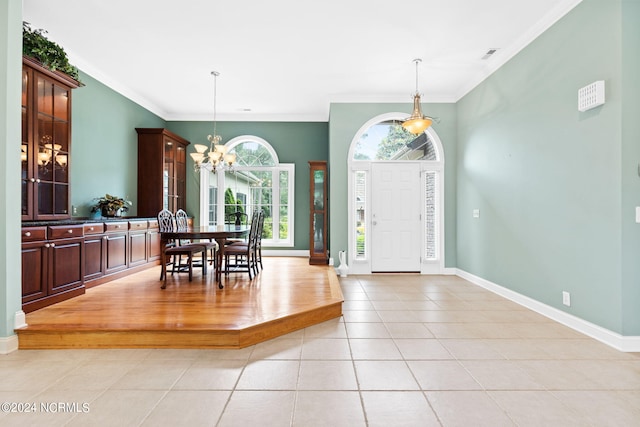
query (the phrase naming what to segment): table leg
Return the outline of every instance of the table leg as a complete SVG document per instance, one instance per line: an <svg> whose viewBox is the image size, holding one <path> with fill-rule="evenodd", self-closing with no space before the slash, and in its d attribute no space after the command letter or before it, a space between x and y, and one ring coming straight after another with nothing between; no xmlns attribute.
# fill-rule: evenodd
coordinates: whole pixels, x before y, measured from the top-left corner
<svg viewBox="0 0 640 427"><path fill-rule="evenodd" d="M216 272L215 274L215 278L218 285L219 289L223 289L223 285L221 281L222 275L222 270L224 258L224 250L226 242L226 238L223 237L219 238L215 238L218 243L219 247L217 254L218 259Z"/></svg>

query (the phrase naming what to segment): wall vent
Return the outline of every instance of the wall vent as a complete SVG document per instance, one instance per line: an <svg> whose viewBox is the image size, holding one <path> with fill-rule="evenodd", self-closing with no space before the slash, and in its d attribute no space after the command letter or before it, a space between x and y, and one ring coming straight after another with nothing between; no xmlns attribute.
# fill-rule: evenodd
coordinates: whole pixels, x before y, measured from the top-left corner
<svg viewBox="0 0 640 427"><path fill-rule="evenodd" d="M484 60L489 59L492 55L496 53L498 49L496 48L492 48L488 50L481 59Z"/></svg>
<svg viewBox="0 0 640 427"><path fill-rule="evenodd" d="M578 111L583 112L604 104L605 102L605 84L603 80L600 80L579 89L578 94Z"/></svg>

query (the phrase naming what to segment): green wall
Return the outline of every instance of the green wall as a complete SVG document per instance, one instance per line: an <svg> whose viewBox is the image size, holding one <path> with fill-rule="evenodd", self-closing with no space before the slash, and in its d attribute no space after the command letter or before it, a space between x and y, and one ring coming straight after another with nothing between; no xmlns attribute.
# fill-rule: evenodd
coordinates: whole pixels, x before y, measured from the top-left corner
<svg viewBox="0 0 640 427"><path fill-rule="evenodd" d="M267 141L275 150L281 163L295 163L295 189L294 248L285 249L309 250L309 175L308 160L327 160L328 123L317 122L217 122L217 132L223 139L223 143L241 135L251 135L259 137ZM206 139L207 135L212 133L212 122L168 122L167 128L191 142L188 152L194 152L193 144L209 143ZM195 217L195 221L199 224L199 184L194 173L192 160L189 156L188 160L187 193L187 212Z"/></svg>
<svg viewBox="0 0 640 427"><path fill-rule="evenodd" d="M466 271L616 332L639 333L638 314L630 314L625 323L634 328L622 328L622 230L628 227L634 236L624 249L626 258L638 260L638 226L633 223L634 213L630 206L640 205L637 170L638 154L637 135L623 143L622 118L624 86L621 58L621 9L619 0L585 0L458 103L459 142L458 175L458 267ZM582 113L577 110L577 90L597 80L606 80L606 105ZM638 272L630 268L625 273L625 281L636 299L628 304L638 306ZM637 50L637 38L632 42L632 32L637 31L638 17L637 12L626 40ZM638 117L637 99L623 106L632 108L625 115ZM571 307L562 306L562 290L571 292ZM472 218L472 208L482 211L479 219ZM634 157L622 160L628 154Z"/></svg>
<svg viewBox="0 0 640 427"><path fill-rule="evenodd" d="M162 119L86 74L82 72L80 77L85 86L73 90L72 99L72 153L70 166L72 185L71 201L73 206L77 207L77 212L74 216L86 217L90 215L91 206L95 203L93 199L108 193L128 198L134 204L128 213L131 217L137 213L137 140L136 127L164 127L166 123Z"/></svg>
<svg viewBox="0 0 640 427"><path fill-rule="evenodd" d="M640 205L640 121L638 117L640 113L640 0L625 0L621 2L622 62L622 72L621 76L622 88L622 209L621 213L622 235L622 335L640 335L640 225L631 220L635 207Z"/></svg>
<svg viewBox="0 0 640 427"><path fill-rule="evenodd" d="M353 139L360 128L367 122L378 115L394 112L411 112L413 104L402 104L385 103L375 104L350 103L331 104L329 124L329 184L330 252L335 259L339 250L348 250L348 184L348 152ZM445 267L456 267L456 163L457 149L456 108L455 104L423 104L422 109L427 114L441 119L439 123L433 124L433 128L438 135L444 148L445 174Z"/></svg>
<svg viewBox="0 0 640 427"><path fill-rule="evenodd" d="M20 125L21 117L20 107L21 91L21 49L22 27L21 23L22 9L21 0L0 1L0 165L0 243L0 306L0 353L13 350L17 345L17 340L8 338L14 336L15 315L21 308L20 208L18 200L20 200L20 151L21 129Z"/></svg>

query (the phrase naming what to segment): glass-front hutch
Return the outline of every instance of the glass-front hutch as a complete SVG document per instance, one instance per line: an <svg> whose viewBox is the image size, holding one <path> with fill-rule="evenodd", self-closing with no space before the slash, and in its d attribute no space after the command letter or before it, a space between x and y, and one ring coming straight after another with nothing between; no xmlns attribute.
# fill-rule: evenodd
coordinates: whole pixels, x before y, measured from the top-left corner
<svg viewBox="0 0 640 427"><path fill-rule="evenodd" d="M47 220L66 219L70 217L70 186L69 173L71 145L71 90L79 86L78 82L61 73L55 73L41 67L34 61L23 57L22 86L21 191L22 220Z"/></svg>
<svg viewBox="0 0 640 427"><path fill-rule="evenodd" d="M310 253L309 264L328 264L328 258L327 231L328 226L327 165L327 161L309 161L310 173L310 233L309 237L310 245Z"/></svg>
<svg viewBox="0 0 640 427"><path fill-rule="evenodd" d="M138 216L143 217L156 217L159 211L167 209L174 213L179 209L186 210L186 151L190 142L166 129L160 128L136 128L138 135Z"/></svg>

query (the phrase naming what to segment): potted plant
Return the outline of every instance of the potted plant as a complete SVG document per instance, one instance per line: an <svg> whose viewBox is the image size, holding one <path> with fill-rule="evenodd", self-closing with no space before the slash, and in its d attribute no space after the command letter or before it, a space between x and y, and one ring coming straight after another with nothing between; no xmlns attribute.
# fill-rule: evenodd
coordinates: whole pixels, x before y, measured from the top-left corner
<svg viewBox="0 0 640 427"><path fill-rule="evenodd" d="M52 71L59 71L69 76L80 83L78 69L69 62L67 55L63 48L56 43L46 38L46 31L42 29L32 29L29 23L23 21L23 55L35 59L46 68Z"/></svg>
<svg viewBox="0 0 640 427"><path fill-rule="evenodd" d="M123 198L122 198L108 194L105 194L105 196L94 199L98 202L92 207L91 212L101 212L101 215L105 217L112 217L121 216L122 212L126 212L129 210L129 206L132 206L132 202Z"/></svg>

